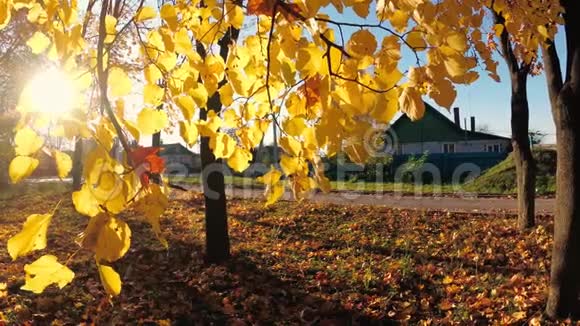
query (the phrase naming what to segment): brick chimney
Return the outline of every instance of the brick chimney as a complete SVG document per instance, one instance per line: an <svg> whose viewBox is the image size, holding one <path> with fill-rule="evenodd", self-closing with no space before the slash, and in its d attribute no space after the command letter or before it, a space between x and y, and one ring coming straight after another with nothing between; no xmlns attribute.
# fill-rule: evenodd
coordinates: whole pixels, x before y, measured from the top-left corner
<svg viewBox="0 0 580 326"><path fill-rule="evenodd" d="M460 117L459 108L460 107L454 107L453 110L454 116L454 120L455 124L459 127L461 127Z"/></svg>
<svg viewBox="0 0 580 326"><path fill-rule="evenodd" d="M471 131L474 132L475 132L475 117L473 116L471 116Z"/></svg>

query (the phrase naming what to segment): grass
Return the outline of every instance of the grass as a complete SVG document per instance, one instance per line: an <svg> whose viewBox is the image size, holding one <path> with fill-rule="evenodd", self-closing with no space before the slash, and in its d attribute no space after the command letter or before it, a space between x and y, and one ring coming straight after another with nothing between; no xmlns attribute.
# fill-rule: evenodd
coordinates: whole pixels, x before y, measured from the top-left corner
<svg viewBox="0 0 580 326"><path fill-rule="evenodd" d="M513 154L511 154L503 161L486 171L479 177L465 185L466 190L482 193L499 194L517 194L516 174ZM551 195L555 194L556 154L554 149L538 149L534 151L534 156L536 160L537 172L536 189L537 195Z"/></svg>
<svg viewBox="0 0 580 326"><path fill-rule="evenodd" d="M332 205L306 202L281 202L265 209L262 201L233 199L227 202L233 259L222 266L203 264L204 226L203 200L201 194L177 192L161 222L170 245L167 251L157 242L150 226L132 211L119 216L132 228L132 245L126 257L114 264L124 282L122 295L108 305L90 252L82 251L70 258L70 254L78 248L73 239L87 226L88 219L74 212L68 193L36 191L0 201L0 244L17 233L28 214L49 212L59 200L64 199L49 229L48 248L12 262L5 248L0 248L0 283L7 282L7 290L0 290L0 318L11 324L77 324L82 323L109 324L275 324L388 324L401 322L411 324L522 324L528 321L537 324L546 299L549 269L549 254L553 226L551 217L538 215L538 226L528 233L517 233L514 217L509 215L453 214L443 211L398 210L381 207ZM76 274L75 281L61 290L52 286L42 294L36 295L18 289L24 281L23 265L46 253L58 255L60 261L70 260L69 266Z"/></svg>
<svg viewBox="0 0 580 326"><path fill-rule="evenodd" d="M427 195L440 193L451 194L462 192L469 192L490 195L515 195L517 191L514 160L511 153L505 160L484 172L481 176L472 181L462 184L444 184L440 185L426 184L419 187L412 183L375 182L355 181L331 181L332 191L353 191L379 193L385 192L414 193L419 190ZM553 195L555 191L555 170L556 162L554 149L536 149L534 153L537 166L537 173L536 190L538 195ZM238 188L250 187L255 188L263 188L263 185L252 178L227 175L225 179L226 184ZM198 175L184 177L173 177L171 181L197 185L202 184Z"/></svg>
<svg viewBox="0 0 580 326"><path fill-rule="evenodd" d="M414 193L417 188L414 184L408 183L386 183L355 181L346 181L342 182L338 181L331 181L332 190L337 191L349 191L372 192L395 192ZM231 186L240 188L247 187L260 189L265 187L263 184L258 182L253 178L238 176L225 176L225 183ZM428 194L439 192L448 193L452 193L457 191L458 187L457 185L446 184L439 186L427 184L422 186L422 191ZM198 174L193 176L181 177L171 177L170 180L174 183L183 183L195 185L201 185L201 179Z"/></svg>

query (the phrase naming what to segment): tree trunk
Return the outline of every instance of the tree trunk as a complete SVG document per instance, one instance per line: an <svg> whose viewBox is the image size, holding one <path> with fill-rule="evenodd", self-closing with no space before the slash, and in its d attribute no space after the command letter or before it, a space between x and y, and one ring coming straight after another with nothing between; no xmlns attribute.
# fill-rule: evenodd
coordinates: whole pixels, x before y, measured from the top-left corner
<svg viewBox="0 0 580 326"><path fill-rule="evenodd" d="M210 141L209 137L201 137L200 152L202 167L202 173L201 173L205 202L206 244L206 255L205 260L209 263L220 263L226 261L230 256L230 245L228 227L227 207L225 189L225 182L223 173L225 168L221 159L216 159L210 147ZM236 43L240 31L231 27L218 42L220 55L226 63L228 60L230 42ZM217 91L208 99L207 110L201 109L199 114L200 120L207 120L207 112L210 110L219 115L222 107L221 99ZM197 42L196 49L199 55L204 59L207 54L205 48L201 43ZM218 85L218 89L222 87L227 82L224 78ZM232 2L241 6L243 1L236 0ZM205 5L202 0L201 5Z"/></svg>
<svg viewBox="0 0 580 326"><path fill-rule="evenodd" d="M161 145L161 132L157 132L152 135L152 147L160 147Z"/></svg>
<svg viewBox="0 0 580 326"><path fill-rule="evenodd" d="M580 101L578 90L573 95L570 83L566 84L562 91L558 102L559 114L557 121L557 178L556 201L557 208L554 224L554 240L552 256L550 291L546 312L549 316L565 318L570 314L579 313L580 302L578 298L580 294L580 174L579 168L580 164L580 112L578 112Z"/></svg>
<svg viewBox="0 0 580 326"><path fill-rule="evenodd" d="M83 148L83 139L80 137L78 137L75 142L75 147L73 157L72 177L73 181L72 187L73 191L77 191L81 189L82 183L82 172L83 166L82 168Z"/></svg>
<svg viewBox="0 0 580 326"><path fill-rule="evenodd" d="M210 147L210 141L209 137L201 137L201 142L200 151L202 166L202 180L205 202L206 245L206 262L211 263L220 263L226 260L230 257L230 246L228 228L227 207L225 189L225 183L223 171L224 167L221 159L216 159ZM208 109L217 112L221 111L221 101L217 92L208 100ZM207 120L207 111L202 109L200 112L200 120Z"/></svg>
<svg viewBox="0 0 580 326"><path fill-rule="evenodd" d="M500 36L500 44L502 49L502 53L510 74L512 91L511 96L511 123L512 135L511 140L516 170L518 208L518 217L517 224L519 229L524 230L535 225L535 184L536 180L535 161L531 150L529 138L529 109L527 97L527 77L531 68L529 64L524 62L520 63L520 61L513 51L512 45L508 31L504 28ZM496 24L504 24L505 20L501 13L494 12L494 16Z"/></svg>
<svg viewBox="0 0 580 326"><path fill-rule="evenodd" d="M554 121L556 126L557 154L556 214L554 222L554 238L552 256L550 285L546 313L550 318L565 318L571 315L580 314L580 208L580 134L580 67L580 1L567 0L561 2L564 7L565 34L567 47L566 56L566 72L564 80L557 51L553 43L548 41L548 47L542 48L546 77Z"/></svg>
<svg viewBox="0 0 580 326"><path fill-rule="evenodd" d="M0 189L4 189L3 188L8 186L9 185L8 168L9 165L5 162L5 160L0 158Z"/></svg>
<svg viewBox="0 0 580 326"><path fill-rule="evenodd" d="M520 69L517 74L512 75L511 116L511 124L512 134L511 139L516 170L517 186L518 214L517 224L519 229L522 230L535 226L535 188L536 176L535 161L531 149L528 135L529 127L529 109L527 97L527 79L528 69Z"/></svg>

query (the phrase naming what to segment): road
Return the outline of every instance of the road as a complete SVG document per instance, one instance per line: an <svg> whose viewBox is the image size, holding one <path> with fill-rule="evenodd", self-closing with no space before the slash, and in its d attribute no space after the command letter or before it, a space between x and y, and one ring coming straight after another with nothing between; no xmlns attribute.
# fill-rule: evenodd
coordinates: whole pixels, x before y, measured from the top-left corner
<svg viewBox="0 0 580 326"><path fill-rule="evenodd" d="M447 196L419 196L407 195L403 196L391 193L363 193L344 191L346 192L316 193L311 195L307 200L315 202L319 202L346 205L367 205L382 206L405 209L442 209L459 212L483 212L487 213L498 212L502 212L517 213L517 202L515 198L505 197L489 197L479 198L475 197ZM261 198L263 194L263 190L257 189L242 189L229 187L226 192L230 198L230 196L241 198ZM555 210L555 198L536 198L536 212L540 214L554 214ZM283 195L283 200L292 200L291 194L287 192ZM194 186L190 189L199 191L202 189L198 186Z"/></svg>
<svg viewBox="0 0 580 326"><path fill-rule="evenodd" d="M313 193L307 200L315 202L319 202L346 205L369 205L390 207L404 209L425 209L446 210L460 212L480 212L487 213L500 212L517 213L517 202L515 198L507 197L495 197L453 196L446 195L438 196L426 195L428 196L399 195L391 193L365 193L350 191L340 191L342 192L321 193L323 192ZM228 197L249 198L263 198L263 189L248 188L242 189L229 186L227 190ZM555 214L555 198L536 198L536 212L540 214ZM200 185L180 184L184 188L196 191L201 191ZM286 192L281 200L293 200L291 193ZM40 182L55 181L50 178L45 180L37 180L34 182Z"/></svg>

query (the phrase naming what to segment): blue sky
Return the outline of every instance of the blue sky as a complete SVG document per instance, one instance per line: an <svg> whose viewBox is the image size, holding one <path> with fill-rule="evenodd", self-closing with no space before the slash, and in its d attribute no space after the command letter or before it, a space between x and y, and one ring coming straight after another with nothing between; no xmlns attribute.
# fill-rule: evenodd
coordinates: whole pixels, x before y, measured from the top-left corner
<svg viewBox="0 0 580 326"><path fill-rule="evenodd" d="M501 78L501 82L496 82L487 76L486 71L480 71L480 78L470 86L457 85L457 97L453 106L460 107L462 122L464 117L476 116L476 126L486 126L489 132L505 136L510 136L510 99L511 91L508 71L504 60L497 54L495 58L499 63L498 72ZM528 98L530 110L530 129L543 131L547 135L544 140L545 143L555 143L555 127L553 122L547 90L545 76L543 75L528 78ZM373 8L368 20L363 20L351 11L346 9L342 15L331 7L323 9L331 18L338 21L361 22L372 24L377 22ZM415 65L415 59L410 51L404 51L400 69ZM565 47L562 33L559 33L556 39L556 44L561 58L565 53ZM423 99L437 108L452 118L452 113L437 105L427 97ZM376 33L380 45L380 38L386 34ZM345 30L348 35L357 29Z"/></svg>

